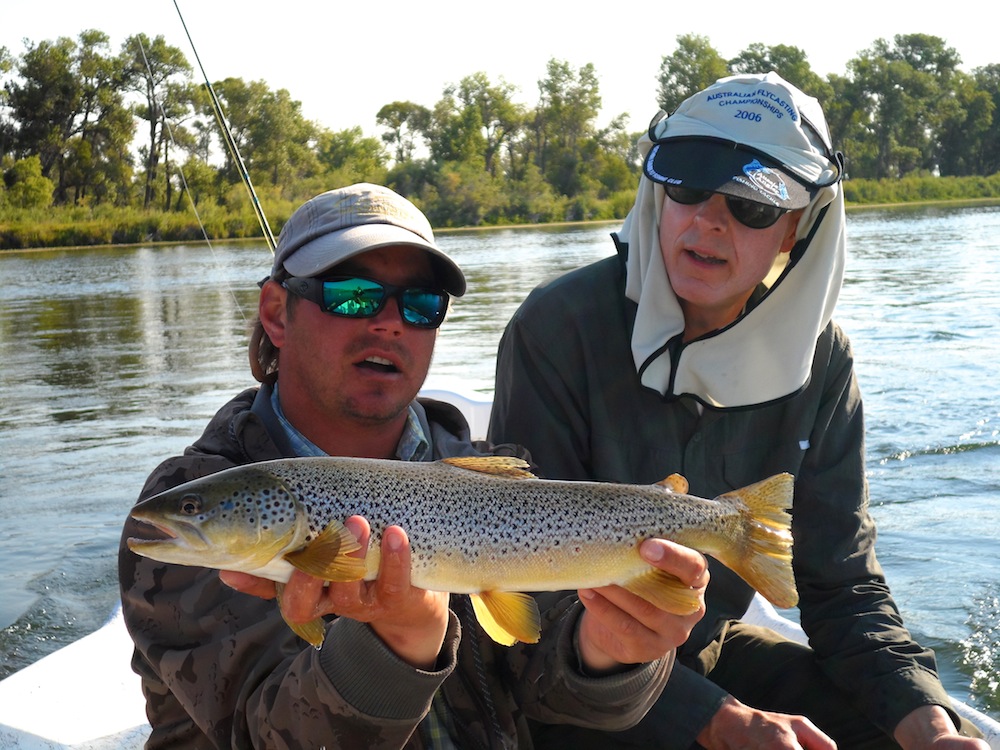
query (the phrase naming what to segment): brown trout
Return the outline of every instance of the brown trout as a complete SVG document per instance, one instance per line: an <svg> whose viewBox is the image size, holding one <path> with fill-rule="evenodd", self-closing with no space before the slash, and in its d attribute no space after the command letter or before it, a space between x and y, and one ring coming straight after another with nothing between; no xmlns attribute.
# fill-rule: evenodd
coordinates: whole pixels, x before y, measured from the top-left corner
<svg viewBox="0 0 1000 750"><path fill-rule="evenodd" d="M535 600L525 592L568 590L617 584L667 611L686 615L698 607L696 592L643 561L637 549L643 540L655 537L668 539L717 558L778 607L791 607L798 601L791 566L790 509L794 477L784 473L709 500L687 495L687 481L675 474L653 485L538 479L519 458L471 457L425 462L330 457L276 460L231 468L187 483L139 502L130 515L160 530L165 538L129 538L131 551L162 562L246 572L284 583L295 568L328 581L374 580L379 569L381 532L392 524L406 529L411 545L411 584L424 589L471 595L478 620L490 636L500 643L538 642L541 622ZM366 557L358 557L359 544L342 521L355 514L368 518L372 532ZM318 647L324 635L320 620L291 627L302 637Z"/></svg>

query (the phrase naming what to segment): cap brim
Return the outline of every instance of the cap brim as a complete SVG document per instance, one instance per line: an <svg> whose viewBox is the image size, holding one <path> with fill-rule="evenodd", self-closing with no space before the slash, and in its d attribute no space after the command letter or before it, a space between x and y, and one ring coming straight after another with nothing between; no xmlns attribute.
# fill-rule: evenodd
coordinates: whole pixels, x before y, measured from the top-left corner
<svg viewBox="0 0 1000 750"><path fill-rule="evenodd" d="M786 209L804 208L810 203L814 190L802 183L790 172L761 152L727 141L712 138L682 137L659 141L653 145L644 163L644 174L654 182L716 192Z"/></svg>
<svg viewBox="0 0 1000 750"><path fill-rule="evenodd" d="M391 246L407 246L420 248L431 254L436 274L442 287L453 296L460 297L466 292L466 280L460 268L436 246L427 242L418 235L403 228L389 224L363 224L324 234L299 248L286 259L283 264L285 271L292 276L310 277L317 276L350 258L373 249Z"/></svg>

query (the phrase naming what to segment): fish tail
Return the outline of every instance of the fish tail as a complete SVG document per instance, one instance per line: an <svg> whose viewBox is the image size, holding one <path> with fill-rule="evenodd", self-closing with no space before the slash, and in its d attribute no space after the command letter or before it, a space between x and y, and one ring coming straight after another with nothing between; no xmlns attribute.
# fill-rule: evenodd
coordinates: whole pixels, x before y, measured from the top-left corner
<svg viewBox="0 0 1000 750"><path fill-rule="evenodd" d="M788 511L792 505L794 478L790 473L782 473L741 489L725 494L718 499L737 500L742 509L737 523L740 527L737 537L741 540L726 556L716 555L776 607L787 608L796 606L798 598L792 567L792 550L791 517Z"/></svg>

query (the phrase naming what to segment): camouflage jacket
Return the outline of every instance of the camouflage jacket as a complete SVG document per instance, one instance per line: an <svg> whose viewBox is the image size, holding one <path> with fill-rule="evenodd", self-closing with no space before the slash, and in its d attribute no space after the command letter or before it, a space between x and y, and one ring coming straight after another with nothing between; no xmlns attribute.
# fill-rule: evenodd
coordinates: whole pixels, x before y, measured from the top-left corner
<svg viewBox="0 0 1000 750"><path fill-rule="evenodd" d="M119 575L125 619L134 642L133 669L141 676L152 733L146 748L349 748L430 747L425 721L436 693L443 699L447 723L458 746L492 748L530 747L527 718L614 730L635 724L655 701L671 670L674 655L611 677L589 678L580 672L572 637L581 608L575 597L557 593L538 596L543 615L543 636L539 645L507 648L494 644L476 625L467 596L453 596L448 634L435 672L418 671L396 658L366 625L344 618L330 618L324 644L319 650L298 639L281 619L276 603L236 592L221 583L215 570L160 563L131 553L123 541L136 533L132 519L125 524L119 556ZM267 430L269 401L251 388L219 411L197 443L160 465L148 478L140 498L234 465L282 457L282 452ZM451 405L421 399L417 409L426 419L436 458L477 453L463 416Z"/></svg>

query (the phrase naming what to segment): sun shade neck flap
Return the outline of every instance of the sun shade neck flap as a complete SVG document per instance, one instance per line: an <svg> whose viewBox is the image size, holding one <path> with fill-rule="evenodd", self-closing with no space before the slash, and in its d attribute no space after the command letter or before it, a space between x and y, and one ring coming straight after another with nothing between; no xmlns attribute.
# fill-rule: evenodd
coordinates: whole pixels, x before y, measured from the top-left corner
<svg viewBox="0 0 1000 750"><path fill-rule="evenodd" d="M729 326L677 348L667 346L684 331L684 315L668 280L659 245L658 226L664 198L663 187L641 176L636 201L616 238L628 244L626 271L626 296L638 305L630 345L641 384L668 398L690 395L707 406L720 409L741 408L780 400L799 391L808 382L817 338L829 323L843 282L846 246L843 193L838 183L820 188L800 219L792 258L782 254L778 260L790 262L758 304ZM653 142L645 135L638 144L644 159Z"/></svg>

